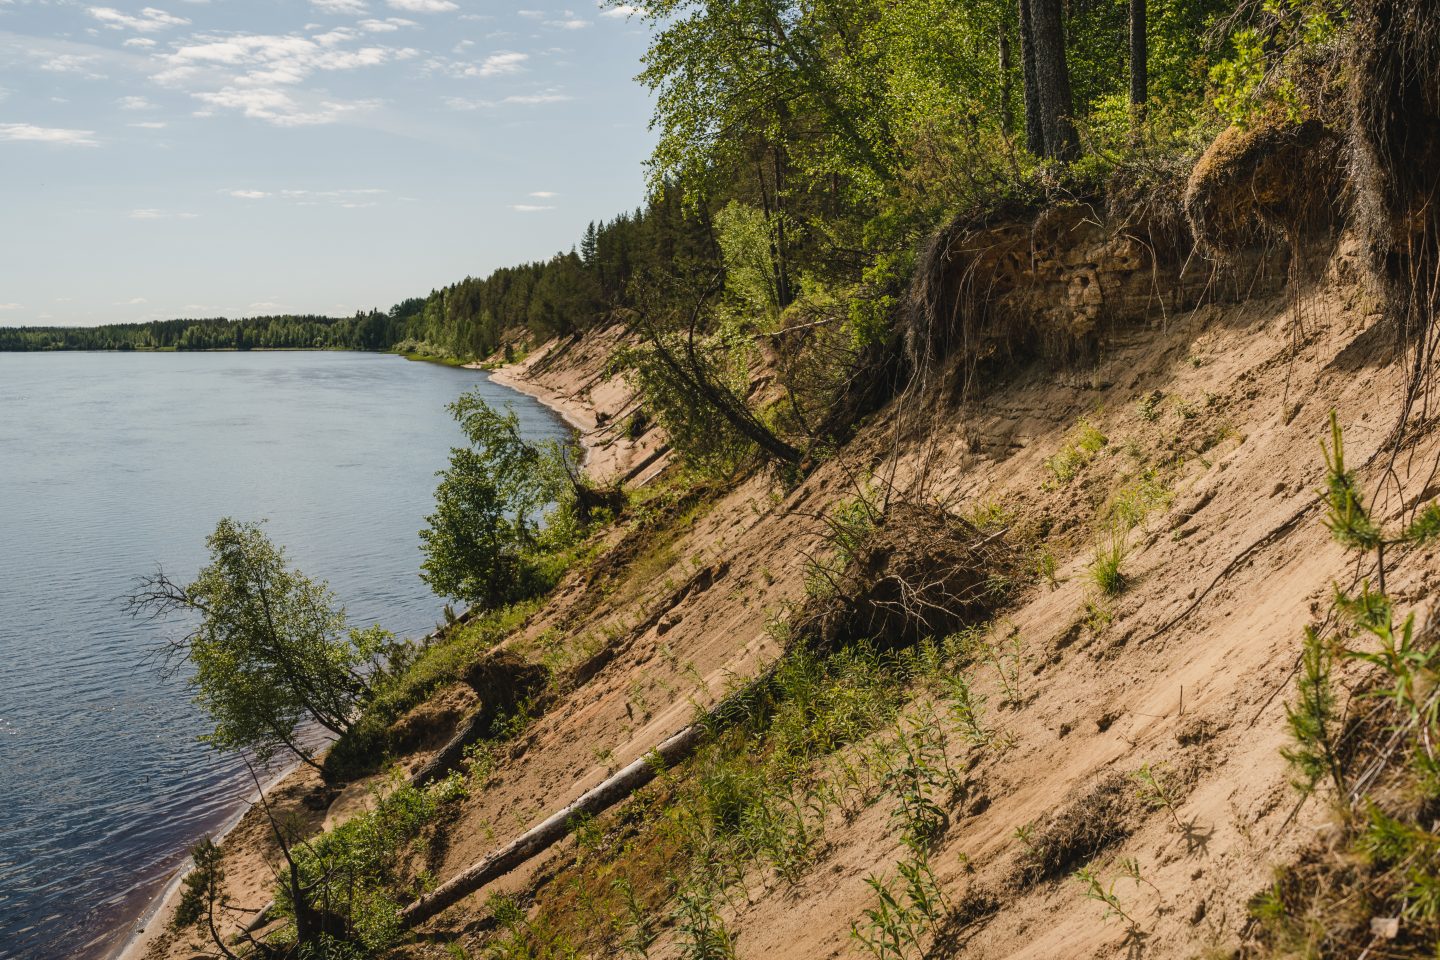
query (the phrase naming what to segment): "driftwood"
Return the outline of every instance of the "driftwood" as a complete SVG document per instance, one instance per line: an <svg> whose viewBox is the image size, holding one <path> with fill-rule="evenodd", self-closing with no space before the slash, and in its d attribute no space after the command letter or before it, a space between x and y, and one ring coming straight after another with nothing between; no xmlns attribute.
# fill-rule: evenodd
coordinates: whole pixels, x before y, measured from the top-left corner
<svg viewBox="0 0 1440 960"><path fill-rule="evenodd" d="M495 879L509 872L543 852L569 834L572 820L577 816L598 814L616 804L653 780L658 770L684 759L699 745L704 728L697 724L688 727L664 741L650 753L628 765L617 773L528 831L491 853L436 889L433 893L422 897L402 910L400 919L404 927L411 927L433 917Z"/></svg>

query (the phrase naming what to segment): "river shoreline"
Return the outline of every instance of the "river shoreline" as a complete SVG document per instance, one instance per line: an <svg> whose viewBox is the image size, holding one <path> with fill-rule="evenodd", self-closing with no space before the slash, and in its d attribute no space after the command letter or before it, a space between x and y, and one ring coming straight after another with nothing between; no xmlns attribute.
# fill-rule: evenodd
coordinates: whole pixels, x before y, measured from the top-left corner
<svg viewBox="0 0 1440 960"><path fill-rule="evenodd" d="M522 362L495 369L473 362L465 368L487 371L491 382L532 398L565 421L576 433L584 454L583 464L593 470L602 447L597 412L586 403L528 378L529 365ZM192 866L186 862L169 877L157 893L146 900L144 910L114 931L112 945L101 954L105 960L140 960L146 958L169 930L171 920L179 903L184 878ZM263 793L267 798L277 791L306 789L305 782L315 778L314 770L297 763L264 784ZM237 828L259 800L260 793L253 793L215 835L214 839L221 843Z"/></svg>

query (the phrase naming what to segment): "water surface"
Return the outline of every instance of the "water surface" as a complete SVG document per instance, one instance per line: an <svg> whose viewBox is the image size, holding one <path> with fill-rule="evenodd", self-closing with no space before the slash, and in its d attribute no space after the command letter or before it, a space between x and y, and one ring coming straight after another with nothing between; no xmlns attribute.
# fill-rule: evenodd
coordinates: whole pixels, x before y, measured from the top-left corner
<svg viewBox="0 0 1440 960"><path fill-rule="evenodd" d="M433 504L434 476L461 435L443 406L472 385L517 410L528 437L559 437L568 428L535 401L489 382L486 374L370 354L277 352L194 354L0 354L0 958L32 960L96 955L112 944L116 931L183 859L183 849L233 815L250 789L243 768L194 741L205 725L179 680L162 679L144 656L163 641L167 628L128 619L119 599L158 564L187 581L205 560L204 539L220 516L267 521L266 532L312 577L328 580L355 623L379 622L400 635L423 635L441 617L441 604L419 579L418 531Z"/></svg>

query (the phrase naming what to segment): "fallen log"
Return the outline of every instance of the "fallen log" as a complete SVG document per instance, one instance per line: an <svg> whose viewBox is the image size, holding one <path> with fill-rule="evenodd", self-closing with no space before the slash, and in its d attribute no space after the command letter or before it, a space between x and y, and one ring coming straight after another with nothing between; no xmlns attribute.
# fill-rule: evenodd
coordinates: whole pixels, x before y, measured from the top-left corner
<svg viewBox="0 0 1440 960"><path fill-rule="evenodd" d="M635 761L525 833L494 851L427 895L415 901L401 911L401 924L408 928L433 917L493 880L507 873L543 852L569 834L571 821L578 816L599 814L652 781L659 770L685 759L700 744L704 728L697 723L673 735L643 757Z"/></svg>

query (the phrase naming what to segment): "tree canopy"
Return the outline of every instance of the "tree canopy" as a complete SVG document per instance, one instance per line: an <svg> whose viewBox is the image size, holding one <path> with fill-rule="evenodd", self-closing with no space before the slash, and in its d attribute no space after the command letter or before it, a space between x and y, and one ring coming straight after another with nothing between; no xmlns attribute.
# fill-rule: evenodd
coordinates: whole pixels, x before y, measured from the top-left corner
<svg viewBox="0 0 1440 960"><path fill-rule="evenodd" d="M283 549L274 545L258 525L223 518L207 540L211 560L189 584L180 584L161 572L143 579L129 601L132 612L146 617L182 619L188 630L166 650L175 668L188 668L195 701L212 719L214 730L200 738L217 749L248 751L264 761L283 749L314 765L300 729L310 723L336 736L346 733L370 693L372 679L395 647L392 636L379 628L351 629L328 586L287 565Z"/></svg>
<svg viewBox="0 0 1440 960"><path fill-rule="evenodd" d="M558 442L533 443L521 436L518 416L512 411L501 412L487 405L477 391L467 392L448 407L466 434L468 446L453 448L436 491L436 507L420 534L424 556L421 577L439 594L491 609L532 596L550 586L549 553L567 544L573 529L567 452Z"/></svg>

